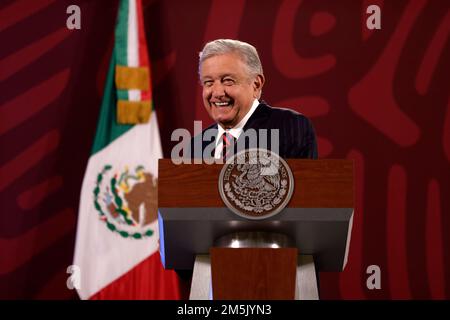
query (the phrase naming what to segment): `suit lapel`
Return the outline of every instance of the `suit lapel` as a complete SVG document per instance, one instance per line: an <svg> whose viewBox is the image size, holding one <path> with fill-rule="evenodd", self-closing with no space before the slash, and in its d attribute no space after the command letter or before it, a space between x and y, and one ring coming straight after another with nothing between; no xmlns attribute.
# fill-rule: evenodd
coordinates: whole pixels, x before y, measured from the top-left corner
<svg viewBox="0 0 450 320"><path fill-rule="evenodd" d="M202 150L205 150L207 146L211 143L215 143L216 138L218 133L218 126L219 125L215 124L211 126L204 131L202 137L207 130L215 130L215 133L212 139L210 140L208 140L202 139ZM214 147L210 155L213 159L214 158L215 150L215 148Z"/></svg>

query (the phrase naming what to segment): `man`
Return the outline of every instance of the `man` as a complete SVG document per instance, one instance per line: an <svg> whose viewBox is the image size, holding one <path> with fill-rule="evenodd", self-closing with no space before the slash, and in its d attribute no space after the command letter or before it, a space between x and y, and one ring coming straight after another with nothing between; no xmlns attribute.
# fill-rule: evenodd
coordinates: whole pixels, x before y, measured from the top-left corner
<svg viewBox="0 0 450 320"><path fill-rule="evenodd" d="M253 146L262 147L275 151L283 158L317 158L317 147L314 129L310 120L301 114L289 109L273 108L260 99L265 80L261 63L256 49L250 44L236 40L220 39L207 43L200 54L199 65L199 76L203 91L202 95L205 108L211 117L216 123L203 131L202 135L194 138L192 142L194 148L195 139L201 139L202 151L212 150L206 154L220 160L225 156L225 148L233 145L236 153L236 147L241 145L247 148ZM250 140L242 141L248 132L256 133L256 146L251 144ZM278 135L272 136L270 130L278 129ZM267 138L268 142L263 142L262 138ZM213 148L206 148L213 143ZM215 133L206 135L207 131ZM266 131L267 135L260 135Z"/></svg>

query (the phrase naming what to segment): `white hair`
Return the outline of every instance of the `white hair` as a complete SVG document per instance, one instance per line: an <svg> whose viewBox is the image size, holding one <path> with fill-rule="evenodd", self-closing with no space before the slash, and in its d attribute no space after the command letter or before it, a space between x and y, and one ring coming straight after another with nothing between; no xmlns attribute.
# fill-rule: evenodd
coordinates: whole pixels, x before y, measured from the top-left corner
<svg viewBox="0 0 450 320"><path fill-rule="evenodd" d="M246 65L248 67L248 71L251 76L263 75L263 70L259 56L255 47L245 42L229 39L217 39L206 44L203 49L199 54L199 69L198 71L200 76L200 69L203 62L207 59L214 56L230 53L235 53L239 55L242 60Z"/></svg>

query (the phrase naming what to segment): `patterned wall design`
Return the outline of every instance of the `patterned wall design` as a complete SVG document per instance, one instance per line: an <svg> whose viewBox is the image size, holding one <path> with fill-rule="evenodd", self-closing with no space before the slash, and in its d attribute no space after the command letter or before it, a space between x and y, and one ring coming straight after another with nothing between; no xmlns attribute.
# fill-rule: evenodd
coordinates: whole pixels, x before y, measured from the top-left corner
<svg viewBox="0 0 450 320"><path fill-rule="evenodd" d="M170 157L172 130L181 127L193 130L193 120L202 120L205 127L211 123L203 107L197 77L197 54L206 41L218 38L237 38L254 44L259 50L266 77L263 99L274 106L289 107L310 116L318 133L320 158L354 158L356 165L356 207L349 262L344 273L321 273L320 290L324 299L450 299L450 165L450 41L450 3L444 0L352 0L182 1L144 0L147 36L152 64L154 95L165 155ZM97 0L2 0L0 9L0 298L76 298L75 294L66 288L66 269L72 260L80 188L95 129L106 71L112 47L117 1ZM66 30L66 8L72 4L80 5L82 17L81 30ZM371 3L381 7L381 30L368 30L366 9ZM377 264L381 270L381 290L368 290L366 268Z"/></svg>

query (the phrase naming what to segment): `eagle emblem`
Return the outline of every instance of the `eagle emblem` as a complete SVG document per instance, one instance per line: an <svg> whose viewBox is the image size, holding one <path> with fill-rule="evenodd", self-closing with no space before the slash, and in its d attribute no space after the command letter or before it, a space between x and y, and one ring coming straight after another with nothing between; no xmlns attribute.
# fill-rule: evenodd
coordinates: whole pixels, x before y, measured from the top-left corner
<svg viewBox="0 0 450 320"><path fill-rule="evenodd" d="M264 149L251 149L239 152L233 158L229 159L222 169L219 179L219 192L226 206L238 215L251 219L264 219L272 216L280 212L288 203L292 195L294 184L292 172L286 162L276 154Z"/></svg>

